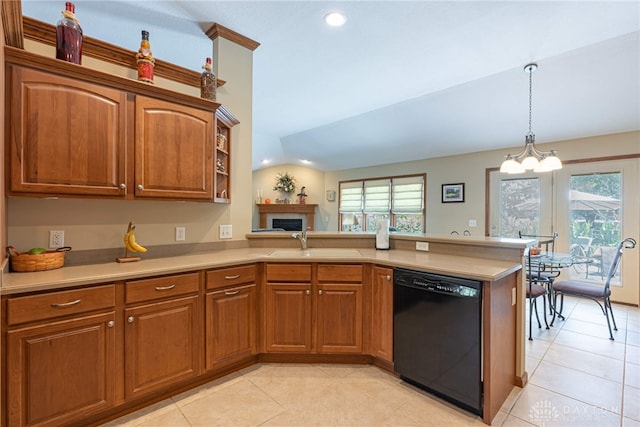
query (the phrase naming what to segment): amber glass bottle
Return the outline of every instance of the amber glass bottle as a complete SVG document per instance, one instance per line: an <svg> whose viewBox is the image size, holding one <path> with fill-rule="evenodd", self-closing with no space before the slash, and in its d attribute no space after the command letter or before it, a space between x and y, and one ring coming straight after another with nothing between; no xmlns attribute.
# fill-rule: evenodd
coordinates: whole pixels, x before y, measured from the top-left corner
<svg viewBox="0 0 640 427"><path fill-rule="evenodd" d="M83 31L75 15L75 5L71 2L66 2L66 7L62 14L63 16L57 24L56 31L56 58L77 64L81 64Z"/></svg>

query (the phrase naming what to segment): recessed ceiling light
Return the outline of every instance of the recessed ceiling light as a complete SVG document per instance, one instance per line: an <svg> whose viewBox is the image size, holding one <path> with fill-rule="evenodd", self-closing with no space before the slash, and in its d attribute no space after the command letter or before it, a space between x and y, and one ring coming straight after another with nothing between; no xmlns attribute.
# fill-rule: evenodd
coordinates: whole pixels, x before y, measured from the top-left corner
<svg viewBox="0 0 640 427"><path fill-rule="evenodd" d="M312 162L310 160L302 159L299 161L304 164L311 164Z"/></svg>
<svg viewBox="0 0 640 427"><path fill-rule="evenodd" d="M340 27L346 23L346 16L343 14L339 12L331 12L327 14L326 14L324 18L326 23L330 26L336 27Z"/></svg>
<svg viewBox="0 0 640 427"><path fill-rule="evenodd" d="M263 164L267 164L271 163L271 160L269 159L263 159L261 163Z"/></svg>

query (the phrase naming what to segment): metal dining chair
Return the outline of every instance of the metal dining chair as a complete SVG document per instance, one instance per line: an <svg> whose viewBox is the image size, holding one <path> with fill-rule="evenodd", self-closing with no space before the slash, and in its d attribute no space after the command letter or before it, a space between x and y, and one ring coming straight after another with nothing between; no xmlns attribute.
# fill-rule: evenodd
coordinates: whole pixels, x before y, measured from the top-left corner
<svg viewBox="0 0 640 427"><path fill-rule="evenodd" d="M528 339L532 342L532 317L534 312L535 314L539 328L541 328L541 324L537 307L537 298L542 296L543 304L543 312L546 329L549 329L549 325L546 317L546 296L548 292L547 288L539 284L536 278L539 277L538 272L540 264L532 262L528 247L527 249L526 258L527 267L526 274L526 297L529 302L529 335Z"/></svg>
<svg viewBox="0 0 640 427"><path fill-rule="evenodd" d="M532 271L536 276L534 279L535 283L545 285L549 290L553 284L553 281L559 276L561 272L559 267L553 266L545 266L539 265L534 260L532 263L534 267ZM541 235L523 234L520 230L518 233L520 238L529 238L537 240L540 247L544 246L545 252L550 253L555 253L555 243L559 234L555 232L550 235ZM550 309L549 314L552 315L553 311L550 292L548 295Z"/></svg>
<svg viewBox="0 0 640 427"><path fill-rule="evenodd" d="M623 249L633 249L636 245L636 240L630 237L624 239L617 245L615 255L610 265L604 286L597 284L580 281L570 280L563 280L553 283L552 291L553 295L554 307L556 307L557 297L560 294L560 308L557 312L558 317L563 320L565 319L562 315L564 300L565 295L591 299L597 303L600 307L607 320L611 340L614 340L611 325L613 321L613 330L617 331L617 327L611 305L610 296L611 294L610 283L618 268L623 251ZM551 323L552 327L555 320L556 312L554 310L554 316Z"/></svg>

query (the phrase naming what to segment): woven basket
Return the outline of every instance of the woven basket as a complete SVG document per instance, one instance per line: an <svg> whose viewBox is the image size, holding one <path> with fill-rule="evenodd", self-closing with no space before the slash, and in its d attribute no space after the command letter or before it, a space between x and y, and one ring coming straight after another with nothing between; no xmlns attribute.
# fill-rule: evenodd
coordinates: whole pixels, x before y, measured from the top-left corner
<svg viewBox="0 0 640 427"><path fill-rule="evenodd" d="M51 251L36 255L24 254L20 254L13 246L7 247L7 252L10 258L11 269L15 272L32 272L50 270L63 267L64 263L64 257L65 251Z"/></svg>

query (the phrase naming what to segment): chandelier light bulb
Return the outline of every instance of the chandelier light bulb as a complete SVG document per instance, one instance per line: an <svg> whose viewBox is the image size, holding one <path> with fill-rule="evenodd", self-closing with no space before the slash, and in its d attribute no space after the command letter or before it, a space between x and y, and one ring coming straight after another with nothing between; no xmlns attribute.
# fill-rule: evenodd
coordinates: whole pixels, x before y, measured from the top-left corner
<svg viewBox="0 0 640 427"><path fill-rule="evenodd" d="M526 170L533 170L538 168L539 164L539 162L537 158L533 156L530 156L525 158L522 162L522 167Z"/></svg>

